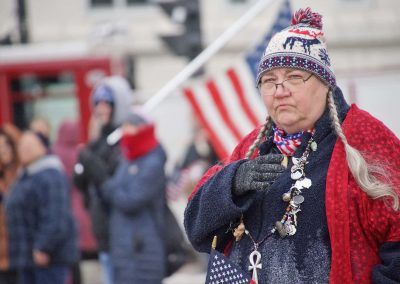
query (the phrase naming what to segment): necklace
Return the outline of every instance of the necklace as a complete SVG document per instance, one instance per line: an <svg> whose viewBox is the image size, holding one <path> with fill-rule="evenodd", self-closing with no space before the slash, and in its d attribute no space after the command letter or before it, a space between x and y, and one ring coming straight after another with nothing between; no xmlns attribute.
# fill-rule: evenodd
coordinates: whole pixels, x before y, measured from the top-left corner
<svg viewBox="0 0 400 284"><path fill-rule="evenodd" d="M306 149L301 157L299 158L292 157L292 161L293 165L291 169L291 179L295 181L287 193L282 194L282 200L289 203L283 216L280 221L277 221L274 228L272 232L278 231L279 234L282 238L293 235L297 232L297 213L301 211L300 206L304 201L304 197L305 196L301 195L303 189L307 189L311 187L312 183L311 179L306 177L304 169L306 164L308 163L307 160L311 150L316 151L317 145L313 138L309 139Z"/></svg>
<svg viewBox="0 0 400 284"><path fill-rule="evenodd" d="M237 241L238 241L242 238L243 233L249 237L253 244L253 250L249 256L249 271L253 269L252 280L257 284L258 282L257 269L262 269L261 254L258 250L260 245L277 231L282 239L283 238L296 234L297 230L297 213L301 212L300 207L304 200L304 196L302 195L302 190L310 188L312 184L311 179L307 178L304 170L310 151L317 151L317 144L311 136L304 152L300 158L292 157L291 178L294 182L288 192L284 193L282 196L282 200L289 203L281 220L276 222L272 230L258 242L256 242L248 230L246 230L243 222L243 215L240 220L240 224L232 231Z"/></svg>

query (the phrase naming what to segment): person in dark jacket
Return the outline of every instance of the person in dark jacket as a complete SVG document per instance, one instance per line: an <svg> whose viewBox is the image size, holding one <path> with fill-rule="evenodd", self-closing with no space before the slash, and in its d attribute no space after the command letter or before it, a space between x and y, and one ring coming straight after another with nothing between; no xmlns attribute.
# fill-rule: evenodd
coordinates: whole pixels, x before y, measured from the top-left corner
<svg viewBox="0 0 400 284"><path fill-rule="evenodd" d="M91 123L89 132L90 142L80 151L77 163L74 168L74 185L83 192L86 206L88 207L92 224L92 230L96 239L99 258L102 268L104 274L103 279L105 284L112 284L112 266L109 255L109 211L98 190L99 185L96 176L90 176L83 165L86 157L94 157L106 165L106 170L103 177L108 178L114 173L120 158L120 152L118 144L111 145L107 142L107 138L117 127L121 125L123 119L129 111L129 107L132 102L131 90L127 81L123 78L119 76L106 77L95 87L91 97L92 113Z"/></svg>
<svg viewBox="0 0 400 284"><path fill-rule="evenodd" d="M72 182L73 176L73 169L78 157L78 148L80 141L80 129L79 122L75 120L69 120L69 119L61 122L57 131L57 135L55 143L52 146L53 153L58 156L64 167L64 169L69 181ZM79 248L83 259L94 256L96 251L96 243L91 228L90 218L88 213L84 206L81 192L74 186L72 186L70 194L72 211L78 227L78 232ZM76 263L72 268L72 279L71 284L82 284L81 273L81 268L80 263Z"/></svg>
<svg viewBox="0 0 400 284"><path fill-rule="evenodd" d="M64 283L67 275L68 267L79 259L76 228L72 215L69 196L70 188L68 181L60 161L56 156L49 154L48 142L42 134L27 130L22 136L18 148L19 156L23 169L10 189L6 197L5 202L9 244L10 267L17 270L20 284L45 284Z"/></svg>
<svg viewBox="0 0 400 284"><path fill-rule="evenodd" d="M122 125L123 135L120 142L122 157L117 169L112 178L107 180L101 177L106 170L104 165L94 157L88 157L87 167L90 174L98 177L98 182L102 185L99 192L109 205L111 213L110 225L111 239L111 255L114 271L114 284L120 284L135 283L160 284L165 274L165 249L163 239L163 234L165 191L165 175L164 168L166 160L166 154L156 138L154 131L154 125L145 118L137 113L131 113Z"/></svg>

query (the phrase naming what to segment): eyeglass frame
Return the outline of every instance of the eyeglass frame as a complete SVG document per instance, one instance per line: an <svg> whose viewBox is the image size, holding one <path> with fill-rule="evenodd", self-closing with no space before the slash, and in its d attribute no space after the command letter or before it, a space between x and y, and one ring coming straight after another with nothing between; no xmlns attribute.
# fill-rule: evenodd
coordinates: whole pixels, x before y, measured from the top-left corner
<svg viewBox="0 0 400 284"><path fill-rule="evenodd" d="M274 96L277 90L279 85L281 85L283 89L284 88L286 87L283 84L287 81L293 80L293 78L288 78L279 83L267 82L275 85L275 91L270 95L266 95L269 96ZM309 77L305 79L301 78L301 81L302 80L304 84L315 74L311 73ZM261 85L262 83L260 82L257 87L260 93L262 94L261 89ZM300 79L300 78L296 78L296 79Z"/></svg>

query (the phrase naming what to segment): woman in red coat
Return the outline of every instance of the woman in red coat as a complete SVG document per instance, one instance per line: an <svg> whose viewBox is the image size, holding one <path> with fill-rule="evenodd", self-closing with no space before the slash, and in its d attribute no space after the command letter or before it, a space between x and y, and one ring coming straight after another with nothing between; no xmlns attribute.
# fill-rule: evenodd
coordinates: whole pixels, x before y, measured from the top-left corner
<svg viewBox="0 0 400 284"><path fill-rule="evenodd" d="M218 249L225 252L229 258L251 276L255 283L400 283L400 216L399 212L400 164L400 140L379 121L354 105L349 107L336 83L322 29L321 16L308 9L298 11L292 18L292 25L273 36L260 61L256 82L268 113L265 124L256 129L241 141L227 161L210 169L203 177L192 194L185 212L185 227L189 239L195 248L204 252L210 252L212 237L217 235L219 240Z"/></svg>

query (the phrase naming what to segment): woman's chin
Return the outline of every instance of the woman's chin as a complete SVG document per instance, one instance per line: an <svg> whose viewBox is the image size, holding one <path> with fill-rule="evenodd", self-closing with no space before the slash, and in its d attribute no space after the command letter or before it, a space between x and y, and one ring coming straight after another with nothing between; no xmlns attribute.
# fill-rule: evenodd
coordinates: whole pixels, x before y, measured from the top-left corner
<svg viewBox="0 0 400 284"><path fill-rule="evenodd" d="M298 125L298 120L293 117L294 116L288 115L282 115L281 117L280 115L276 121L276 124L286 132L294 128L296 128L297 123Z"/></svg>

